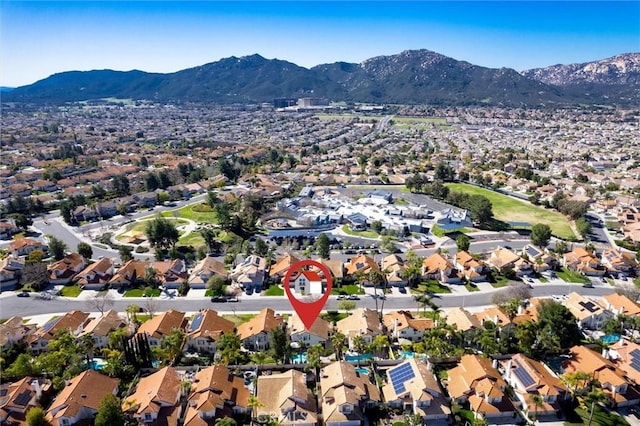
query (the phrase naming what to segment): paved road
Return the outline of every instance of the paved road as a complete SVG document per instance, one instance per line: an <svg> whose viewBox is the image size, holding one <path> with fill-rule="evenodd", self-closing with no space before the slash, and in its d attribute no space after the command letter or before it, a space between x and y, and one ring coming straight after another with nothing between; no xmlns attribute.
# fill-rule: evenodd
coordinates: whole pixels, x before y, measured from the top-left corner
<svg viewBox="0 0 640 426"><path fill-rule="evenodd" d="M270 307L279 312L288 312L292 310L290 303L285 297L255 297L241 299L240 303L212 303L208 298L198 299L187 298L165 299L155 299L156 308L158 312L165 311L172 308L188 312L193 312L205 308L211 308L224 312L232 312L232 308L239 312L256 312L266 307ZM25 317L30 316L65 312L76 309L88 311L92 310L87 301L72 298L58 297L51 300L44 300L36 297L24 298L19 298L14 294L6 293L0 300L0 316L6 318L16 315ZM577 284L546 284L534 285L531 296L544 297L567 294L574 291L587 296L601 296L615 292L613 288L609 286L585 288ZM442 308L459 307L471 307L492 305L492 298L496 291L461 294L443 294L433 300ZM409 309L414 310L418 307L410 295L395 296L387 297L384 306L384 310ZM116 299L114 309L120 312L124 311L129 304L137 304L144 307L147 299L141 298ZM360 300L356 302L358 307L376 308L375 301L371 296L362 295ZM335 297L331 297L324 310L336 310L338 303Z"/></svg>

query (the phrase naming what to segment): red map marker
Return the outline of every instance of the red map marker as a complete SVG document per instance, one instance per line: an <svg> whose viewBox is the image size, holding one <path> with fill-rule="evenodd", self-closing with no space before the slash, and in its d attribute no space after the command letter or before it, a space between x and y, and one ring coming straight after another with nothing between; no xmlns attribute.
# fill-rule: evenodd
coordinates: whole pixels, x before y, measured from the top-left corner
<svg viewBox="0 0 640 426"><path fill-rule="evenodd" d="M306 329L309 330L319 315L327 301L330 295L332 287L332 278L329 270L325 265L313 260L303 260L292 264L285 276L283 285L288 298L292 306L304 324ZM306 270L310 266L320 270L324 276L325 287L323 296L314 301L307 302L297 299L291 290L291 278L303 275L307 281L319 279L318 273L312 270ZM313 284L311 283L310 287L313 288Z"/></svg>

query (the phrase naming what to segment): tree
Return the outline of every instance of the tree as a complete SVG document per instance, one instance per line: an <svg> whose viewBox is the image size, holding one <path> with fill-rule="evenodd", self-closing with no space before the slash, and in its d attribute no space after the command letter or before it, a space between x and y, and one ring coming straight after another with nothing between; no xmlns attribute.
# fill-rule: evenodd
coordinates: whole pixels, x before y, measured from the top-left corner
<svg viewBox="0 0 640 426"><path fill-rule="evenodd" d="M101 400L96 417L94 422L95 426L124 426L125 423L120 401L115 395L109 393Z"/></svg>
<svg viewBox="0 0 640 426"><path fill-rule="evenodd" d="M380 220L375 220L371 222L371 229L377 233L379 234L381 233L383 228L382 224Z"/></svg>
<svg viewBox="0 0 640 426"><path fill-rule="evenodd" d="M292 353L292 349L290 345L290 339L288 335L283 328L279 327L274 327L269 333L270 346L276 360L286 365L289 361Z"/></svg>
<svg viewBox="0 0 640 426"><path fill-rule="evenodd" d="M128 178L124 175L115 175L112 180L112 184L113 190L116 196L121 197L125 196L130 194L130 184Z"/></svg>
<svg viewBox="0 0 640 426"><path fill-rule="evenodd" d="M130 246L120 245L118 248L118 252L120 257L123 262L127 262L133 259L133 250Z"/></svg>
<svg viewBox="0 0 640 426"><path fill-rule="evenodd" d="M331 339L331 343L336 353L336 360L342 360L342 355L344 351L347 347L347 337L341 332L337 331L332 335Z"/></svg>
<svg viewBox="0 0 640 426"><path fill-rule="evenodd" d="M259 256L264 257L267 255L269 248L268 246L262 238L258 237L255 242L255 253Z"/></svg>
<svg viewBox="0 0 640 426"><path fill-rule="evenodd" d="M254 417L256 413L255 412L256 408L264 407L263 403L259 401L255 395L250 395L248 401L247 406L252 409L251 410L252 417Z"/></svg>
<svg viewBox="0 0 640 426"><path fill-rule="evenodd" d="M60 260L65 257L65 252L67 249L67 245L62 241L51 235L47 235L48 245L49 250L55 260Z"/></svg>
<svg viewBox="0 0 640 426"><path fill-rule="evenodd" d="M115 302L113 295L107 291L98 293L93 297L86 302L90 310L92 310L100 312L101 316L105 314L103 313L114 306Z"/></svg>
<svg viewBox="0 0 640 426"><path fill-rule="evenodd" d="M321 233L317 238L315 244L317 253L321 258L325 259L329 259L330 253L330 241L328 237L325 233Z"/></svg>
<svg viewBox="0 0 640 426"><path fill-rule="evenodd" d="M539 408L543 406L544 400L544 399L541 395L537 394L533 394L530 396L530 400L534 407L533 421L535 421L536 420L538 416L538 412Z"/></svg>
<svg viewBox="0 0 640 426"><path fill-rule="evenodd" d="M45 426L45 414L44 410L40 407L33 407L27 412L26 416L27 426Z"/></svg>
<svg viewBox="0 0 640 426"><path fill-rule="evenodd" d="M364 337L360 335L356 335L352 340L353 348L358 354L363 354L365 353L367 349L367 345L365 339L364 341Z"/></svg>
<svg viewBox="0 0 640 426"><path fill-rule="evenodd" d="M93 255L93 251L91 245L85 242L79 242L77 245L77 250L78 254L79 254L86 259L91 259Z"/></svg>
<svg viewBox="0 0 640 426"><path fill-rule="evenodd" d="M207 228L205 228L200 231L200 233L203 238L209 252L210 253L216 253L220 251L221 245L217 239L219 235L218 230Z"/></svg>
<svg viewBox="0 0 640 426"><path fill-rule="evenodd" d="M579 389L583 389L586 385L591 379L590 373L579 371L570 373L566 373L561 376L562 379L569 389L572 395L572 402L574 401Z"/></svg>
<svg viewBox="0 0 640 426"><path fill-rule="evenodd" d="M532 244L542 248L545 248L548 244L551 238L552 234L551 228L546 224L538 223L533 225L530 236Z"/></svg>
<svg viewBox="0 0 640 426"><path fill-rule="evenodd" d="M13 213L15 214L10 214L8 217L14 220L16 226L21 229L26 231L33 223L33 221L23 213Z"/></svg>
<svg viewBox="0 0 640 426"><path fill-rule="evenodd" d="M147 297L144 303L144 306L150 317L153 318L158 309L158 304L156 298L152 297Z"/></svg>
<svg viewBox="0 0 640 426"><path fill-rule="evenodd" d="M584 238L587 238L591 232L592 228L591 223L583 216L578 218L575 222L576 228L581 236Z"/></svg>
<svg viewBox="0 0 640 426"><path fill-rule="evenodd" d="M463 234L460 234L456 239L456 246L458 251L468 251L470 246L470 241L469 237Z"/></svg>
<svg viewBox="0 0 640 426"><path fill-rule="evenodd" d="M157 248L167 249L173 247L177 242L179 238L179 232L173 223L161 216L157 216L156 218L148 222L145 228L145 234L151 246Z"/></svg>
<svg viewBox="0 0 640 426"><path fill-rule="evenodd" d="M227 282L225 278L221 276L216 274L211 277L207 282L207 288L211 289L214 296L220 296L224 295L224 289Z"/></svg>
<svg viewBox="0 0 640 426"><path fill-rule="evenodd" d="M169 333L162 341L161 346L167 353L170 365L172 365L181 353L185 338L185 333L181 328L176 328Z"/></svg>
<svg viewBox="0 0 640 426"><path fill-rule="evenodd" d="M20 283L24 286L29 285L35 290L42 290L48 283L47 265L42 262L37 262L33 263L27 262L23 268L20 278Z"/></svg>
<svg viewBox="0 0 640 426"><path fill-rule="evenodd" d="M538 337L540 348L547 353L557 353L562 350L567 349L579 343L580 339L582 335L576 321L576 319L570 311L565 306L553 301L544 300L538 305ZM557 343L558 347L554 347Z"/></svg>
<svg viewBox="0 0 640 426"><path fill-rule="evenodd" d="M590 412L588 421L586 426L590 426L592 422L595 405L604 402L608 400L608 396L600 389L595 388L588 392L585 396L582 401L585 406L590 406Z"/></svg>
<svg viewBox="0 0 640 426"><path fill-rule="evenodd" d="M417 281L419 281L422 275L422 267L423 259L416 254L413 250L409 250L406 255L405 267L404 276L407 280L409 285L411 286L415 285Z"/></svg>
<svg viewBox="0 0 640 426"><path fill-rule="evenodd" d="M215 426L237 426L237 422L233 418L226 416L224 417L220 417L215 420Z"/></svg>
<svg viewBox="0 0 640 426"><path fill-rule="evenodd" d="M237 334L233 333L223 333L217 343L217 350L220 355L221 362L227 365L232 364L237 364L241 358L241 342L240 338Z"/></svg>

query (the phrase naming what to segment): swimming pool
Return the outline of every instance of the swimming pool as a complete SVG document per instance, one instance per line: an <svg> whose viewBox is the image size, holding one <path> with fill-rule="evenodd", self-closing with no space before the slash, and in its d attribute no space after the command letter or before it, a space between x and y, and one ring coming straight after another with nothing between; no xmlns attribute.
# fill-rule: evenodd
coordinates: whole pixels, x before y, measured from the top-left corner
<svg viewBox="0 0 640 426"><path fill-rule="evenodd" d="M620 334L613 333L615 334L611 334L603 336L599 339L604 343L609 344L612 344L616 342L621 338Z"/></svg>
<svg viewBox="0 0 640 426"><path fill-rule="evenodd" d="M298 354L297 354L292 357L292 362L295 364L299 364L306 363L307 361L307 356L306 352Z"/></svg>
<svg viewBox="0 0 640 426"><path fill-rule="evenodd" d="M369 375L370 373L368 369L364 368L356 368L355 371L360 374L365 375Z"/></svg>
<svg viewBox="0 0 640 426"><path fill-rule="evenodd" d="M372 355L370 354L362 354L360 355L345 355L344 359L348 362L363 362L368 361L372 359Z"/></svg>
<svg viewBox="0 0 640 426"><path fill-rule="evenodd" d="M100 358L93 358L90 363L90 368L97 371L98 370L102 370L107 363L104 359Z"/></svg>
<svg viewBox="0 0 640 426"><path fill-rule="evenodd" d="M408 359L409 358L417 358L422 359L426 358L426 354L415 354L414 352L408 351L402 351L400 354L402 358Z"/></svg>

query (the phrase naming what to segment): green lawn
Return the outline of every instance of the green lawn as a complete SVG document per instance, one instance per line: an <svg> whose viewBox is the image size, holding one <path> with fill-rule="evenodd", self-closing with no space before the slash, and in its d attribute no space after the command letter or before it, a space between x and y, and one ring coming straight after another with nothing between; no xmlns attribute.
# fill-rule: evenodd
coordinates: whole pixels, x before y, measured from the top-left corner
<svg viewBox="0 0 640 426"><path fill-rule="evenodd" d="M491 283L494 288L501 288L507 286L509 281L508 278L504 277L503 275L495 274L492 277Z"/></svg>
<svg viewBox="0 0 640 426"><path fill-rule="evenodd" d="M149 288L145 289L135 288L137 289L131 289L127 290L124 294L124 297L159 297L161 293L161 289L153 289Z"/></svg>
<svg viewBox="0 0 640 426"><path fill-rule="evenodd" d="M582 284L590 282L588 278L578 273L569 270L563 267L561 271L557 272L557 276L566 282L573 283L580 283Z"/></svg>
<svg viewBox="0 0 640 426"><path fill-rule="evenodd" d="M542 283L547 283L548 281L548 279L543 276L538 276L537 279Z"/></svg>
<svg viewBox="0 0 640 426"><path fill-rule="evenodd" d="M365 238L378 238L378 234L376 232L372 231L354 231L347 225L343 225L341 229L342 229L342 231L349 235L362 237Z"/></svg>
<svg viewBox="0 0 640 426"><path fill-rule="evenodd" d="M629 424L623 417L608 412L601 407L596 405L593 412L593 416L591 424L593 426L624 426ZM586 410L580 407L576 407L575 413L568 413L567 416L568 421L564 423L565 426L586 425L589 419L590 409Z"/></svg>
<svg viewBox="0 0 640 426"><path fill-rule="evenodd" d="M476 194L485 196L492 204L495 218L505 222L527 222L533 225L537 223L543 223L549 225L555 235L561 238L572 240L576 238L571 228L568 220L562 214L536 206L527 203L496 192L468 184L460 183L447 183L446 186L455 191L471 194Z"/></svg>
<svg viewBox="0 0 640 426"><path fill-rule="evenodd" d="M268 296L283 296L285 293L284 289L277 285L272 285L265 291L265 295Z"/></svg>
<svg viewBox="0 0 640 426"><path fill-rule="evenodd" d="M470 292L477 292L481 290L474 284L472 283L467 283L466 285L465 283L465 288Z"/></svg>
<svg viewBox="0 0 640 426"><path fill-rule="evenodd" d="M64 286L60 291L62 296L67 297L72 297L74 298L79 296L82 291L82 290L79 286L75 285L72 285L68 286Z"/></svg>
<svg viewBox="0 0 640 426"><path fill-rule="evenodd" d="M424 124L431 123L441 125L447 125L447 119L440 117L403 117L397 116L392 119L394 123L411 124Z"/></svg>
<svg viewBox="0 0 640 426"><path fill-rule="evenodd" d="M325 320L333 324L334 323L347 317L349 314L347 313L335 311L329 311L321 314L320 317Z"/></svg>
<svg viewBox="0 0 640 426"><path fill-rule="evenodd" d="M256 314L238 314L234 315L222 315L222 317L234 322L237 326L248 321L256 316Z"/></svg>
<svg viewBox="0 0 640 426"><path fill-rule="evenodd" d="M451 293L450 288L441 284L435 280L430 280L422 282L418 285L417 289L411 289L411 294L438 293Z"/></svg>
<svg viewBox="0 0 640 426"><path fill-rule="evenodd" d="M332 293L332 295L349 294L347 295L356 294L364 294L364 292L358 285L354 284L346 284L348 285L343 285L340 287L332 287L331 295Z"/></svg>
<svg viewBox="0 0 640 426"><path fill-rule="evenodd" d="M161 213L164 217L170 218L174 217L179 218L183 218L192 220L198 223L202 223L217 224L217 219L215 214L206 203L196 204L188 205L177 210L166 211Z"/></svg>
<svg viewBox="0 0 640 426"><path fill-rule="evenodd" d="M199 232L195 231L181 237L178 241L177 245L188 246L190 245L195 247L200 246L205 244L204 240Z"/></svg>

